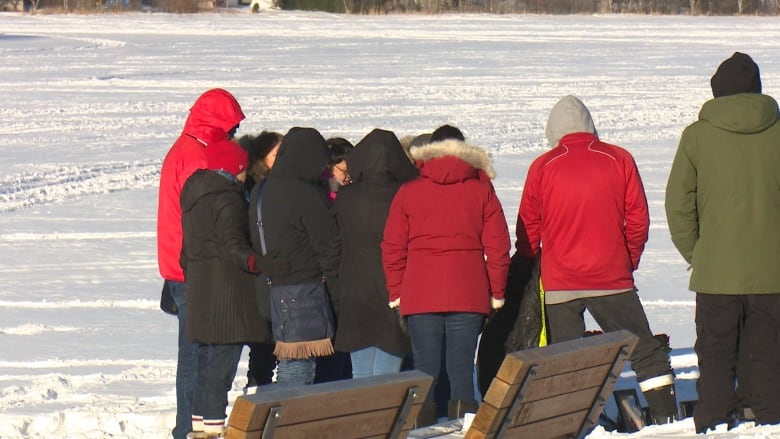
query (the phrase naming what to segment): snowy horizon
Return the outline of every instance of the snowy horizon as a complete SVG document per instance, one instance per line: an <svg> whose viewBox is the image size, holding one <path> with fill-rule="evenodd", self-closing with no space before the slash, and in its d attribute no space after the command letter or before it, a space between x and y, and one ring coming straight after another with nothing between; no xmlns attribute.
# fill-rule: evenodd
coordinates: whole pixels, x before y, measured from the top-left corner
<svg viewBox="0 0 780 439"><path fill-rule="evenodd" d="M650 238L635 279L653 331L670 334L680 400L695 398L694 294L687 290L689 271L670 241L662 204L666 180L682 129L695 120L701 105L712 96L708 81L718 64L737 50L748 53L760 64L764 93L780 97L779 22L776 17L708 17L623 15L559 16L473 14L362 16L271 10L256 15L244 10L186 15L132 13L92 15L31 15L0 12L0 243L0 344L0 438L167 438L174 422L177 322L158 309L160 287L155 240L157 189L161 160L180 132L190 106L203 91L218 86L233 92L247 116L237 135L272 130L284 133L292 126L314 126L325 136L343 136L355 143L374 128L390 129L400 137L428 132L445 123L460 127L469 142L490 151L498 176L494 182L512 233L527 167L547 146L543 131L550 109L561 96L574 93L590 108L601 139L624 147L634 155L645 184L651 215ZM695 437L691 419L652 428L628 435L595 430L587 437ZM747 423L736 430L707 435L714 438L780 438L780 427L755 427ZM235 399L246 381L244 357L230 398ZM627 368L615 388L633 387L633 375Z"/></svg>

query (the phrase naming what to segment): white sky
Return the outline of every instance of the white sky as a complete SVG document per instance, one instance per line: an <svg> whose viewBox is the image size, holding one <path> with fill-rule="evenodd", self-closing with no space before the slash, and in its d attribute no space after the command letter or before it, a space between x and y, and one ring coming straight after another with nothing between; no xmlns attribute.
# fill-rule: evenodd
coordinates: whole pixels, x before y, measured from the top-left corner
<svg viewBox="0 0 780 439"><path fill-rule="evenodd" d="M470 142L490 150L499 175L495 181L512 233L527 165L545 148L544 126L550 108L564 94L578 95L591 110L601 139L624 146L634 154L645 182L651 209L651 236L636 278L653 330L671 334L680 400L693 398L695 376L693 294L687 291L688 272L667 236L662 194L679 135L710 96L709 78L721 60L738 50L749 53L760 64L765 93L777 96L780 85L780 23L775 17L501 16L481 15L359 16L273 11L260 14L235 11L194 15L136 14L89 16L0 13L0 301L0 438L35 438L166 437L175 413L176 320L157 310L161 282L157 273L155 240L156 188L161 159L179 132L192 101L207 88L224 87L235 94L247 115L238 135L268 129L284 132L296 125L317 127L325 136L340 135L356 142L374 127L394 130L400 137L428 132L445 122L461 127ZM619 437L694 437L691 420ZM780 438L780 427L748 427L708 436L715 438ZM629 372L618 383L618 387L632 386ZM244 363L234 389L243 387ZM589 438L613 437L597 430Z"/></svg>

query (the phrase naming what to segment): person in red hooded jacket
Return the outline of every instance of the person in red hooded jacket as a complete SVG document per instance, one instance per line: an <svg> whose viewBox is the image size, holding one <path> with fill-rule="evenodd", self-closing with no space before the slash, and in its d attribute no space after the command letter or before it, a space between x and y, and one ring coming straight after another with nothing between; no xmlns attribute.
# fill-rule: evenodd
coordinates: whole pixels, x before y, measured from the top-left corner
<svg viewBox="0 0 780 439"><path fill-rule="evenodd" d="M544 289L545 311L550 341L554 343L580 338L585 334L584 312L586 308L605 333L624 329L637 335L640 340L630 356L631 366L636 373L638 384L648 403L653 423L659 424L671 422L677 415L673 372L662 342L653 336L635 286L633 274L638 267L649 233L648 206L641 178L633 158L627 150L600 140L590 113L586 106L574 96L568 95L560 99L551 110L546 128L547 139L552 148L534 160L529 167L518 212L516 245L518 253L530 258L541 252L541 280Z"/></svg>
<svg viewBox="0 0 780 439"><path fill-rule="evenodd" d="M173 297L176 304L179 323L177 375L176 380L177 406L176 425L173 431L173 439L185 439L192 428L191 423L193 396L197 367L197 344L185 338L185 290L184 273L179 261L182 245L182 212L180 204L180 196L183 185L196 170L208 168L204 149L209 145L232 137L245 116L238 102L232 94L222 89L212 89L203 93L194 103L180 135L168 152L162 165L159 189L157 230L158 263L160 273L165 282L165 288Z"/></svg>
<svg viewBox="0 0 780 439"><path fill-rule="evenodd" d="M455 127L444 125L432 133L431 143L410 150L421 176L402 185L392 201L381 244L383 265L391 307L400 306L401 315L407 317L415 368L434 377L433 389L439 374L443 348L450 385L449 418L456 418L477 408L473 385L474 357L478 338L485 318L492 310L502 307L508 271L510 242L505 215L491 182L495 174L486 151L465 143L462 133ZM433 392L429 392L417 420L419 426L435 423L437 410Z"/></svg>

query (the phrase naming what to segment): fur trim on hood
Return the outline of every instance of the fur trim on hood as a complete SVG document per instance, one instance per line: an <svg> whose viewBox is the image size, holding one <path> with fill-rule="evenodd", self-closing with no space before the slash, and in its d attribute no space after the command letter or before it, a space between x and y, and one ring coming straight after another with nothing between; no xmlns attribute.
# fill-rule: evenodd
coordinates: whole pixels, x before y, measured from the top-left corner
<svg viewBox="0 0 780 439"><path fill-rule="evenodd" d="M411 148L411 156L416 161L424 162L432 159L451 156L461 159L472 166L476 169L481 170L491 179L495 178L496 173L492 165L490 157L484 149L477 147L455 139L447 139L442 141L436 142L421 146Z"/></svg>

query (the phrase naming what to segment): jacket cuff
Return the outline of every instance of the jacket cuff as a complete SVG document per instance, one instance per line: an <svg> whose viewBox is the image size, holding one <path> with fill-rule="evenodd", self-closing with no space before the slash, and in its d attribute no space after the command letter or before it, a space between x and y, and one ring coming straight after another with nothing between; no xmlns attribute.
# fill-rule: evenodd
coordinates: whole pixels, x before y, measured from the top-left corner
<svg viewBox="0 0 780 439"><path fill-rule="evenodd" d="M247 264L247 268L250 273L256 273L255 268L255 254L253 253L249 253L246 264Z"/></svg>

